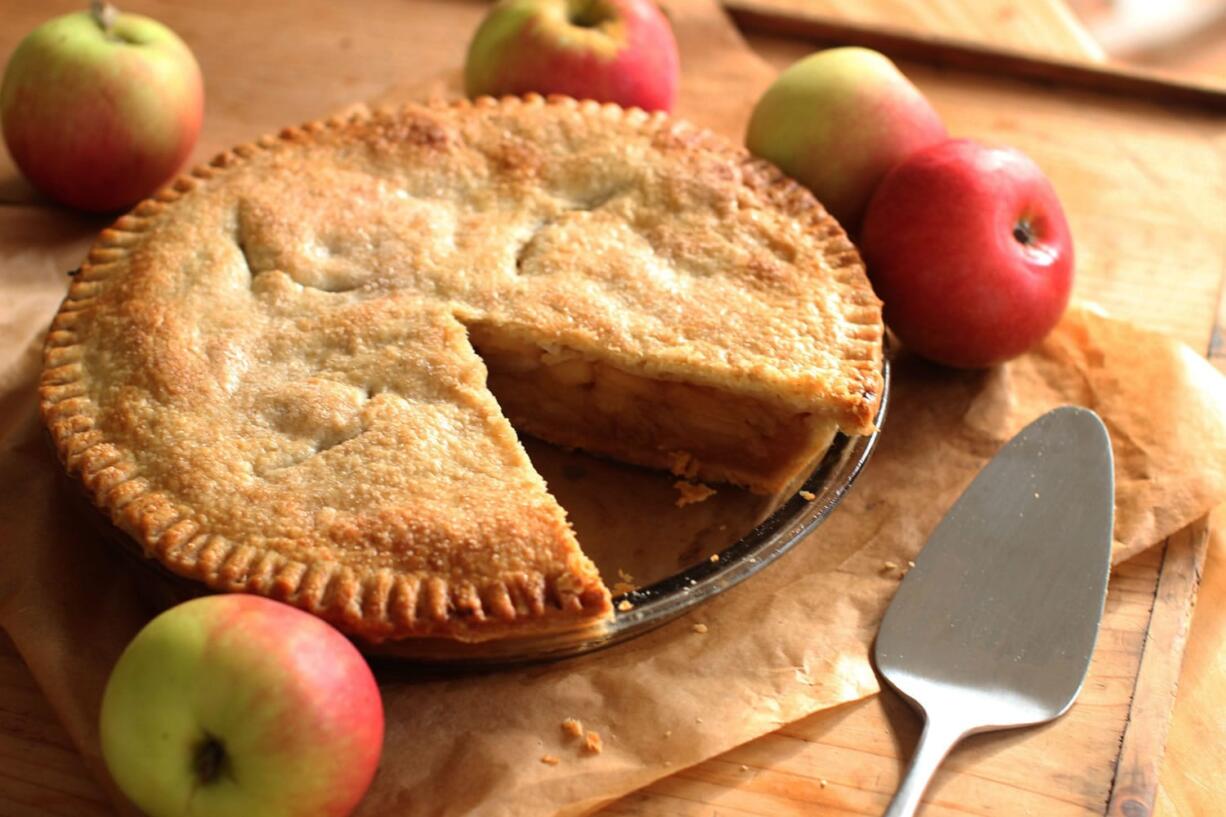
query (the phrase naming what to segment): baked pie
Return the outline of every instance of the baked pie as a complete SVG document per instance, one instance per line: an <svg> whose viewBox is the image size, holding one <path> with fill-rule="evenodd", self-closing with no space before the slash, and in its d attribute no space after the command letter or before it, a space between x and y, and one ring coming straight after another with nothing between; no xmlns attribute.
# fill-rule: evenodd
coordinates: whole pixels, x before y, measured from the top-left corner
<svg viewBox="0 0 1226 817"><path fill-rule="evenodd" d="M111 521L169 570L219 590L256 592L303 607L370 641L432 635L470 641L587 627L611 614L610 594L520 444L516 432L697 480L737 483L757 492L778 491L826 448L835 432L868 434L881 392L881 313L852 244L807 191L736 146L666 116L559 98L525 97L377 111L305 125L224 153L136 208L102 233L75 279L46 339L42 414L64 466Z"/></svg>

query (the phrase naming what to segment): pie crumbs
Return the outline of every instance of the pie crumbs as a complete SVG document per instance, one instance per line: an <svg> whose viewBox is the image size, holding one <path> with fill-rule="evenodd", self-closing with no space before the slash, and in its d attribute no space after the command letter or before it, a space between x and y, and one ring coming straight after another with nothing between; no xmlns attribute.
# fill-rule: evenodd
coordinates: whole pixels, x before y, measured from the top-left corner
<svg viewBox="0 0 1226 817"><path fill-rule="evenodd" d="M679 494L675 503L677 507L681 507L702 502L715 494L716 490L703 483L694 483L680 479L674 485Z"/></svg>
<svg viewBox="0 0 1226 817"><path fill-rule="evenodd" d="M553 755L547 754L540 757L540 762L547 765L554 766L558 765L560 762L560 757Z"/></svg>
<svg viewBox="0 0 1226 817"><path fill-rule="evenodd" d="M619 567L617 571L618 581L612 586L611 590L614 595L621 595L631 592L636 589L633 576Z"/></svg>
<svg viewBox="0 0 1226 817"><path fill-rule="evenodd" d="M569 736L577 738L583 735L583 727L582 722L574 718L567 718L562 721L561 726L562 730Z"/></svg>
<svg viewBox="0 0 1226 817"><path fill-rule="evenodd" d="M686 476L691 476L697 473L698 468L698 464L693 455L688 452L682 451L675 451L668 454L669 462L669 470L674 474Z"/></svg>
<svg viewBox="0 0 1226 817"><path fill-rule="evenodd" d="M595 754L601 753L603 748L603 743L600 734L594 731L588 730L584 737L584 748L588 753Z"/></svg>

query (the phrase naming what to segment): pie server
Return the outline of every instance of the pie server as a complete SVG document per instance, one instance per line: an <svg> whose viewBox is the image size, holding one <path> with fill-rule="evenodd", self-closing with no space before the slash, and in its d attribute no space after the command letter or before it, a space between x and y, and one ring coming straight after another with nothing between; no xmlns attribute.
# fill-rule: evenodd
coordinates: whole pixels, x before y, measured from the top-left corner
<svg viewBox="0 0 1226 817"><path fill-rule="evenodd" d="M938 764L962 737L977 732L1043 723L1064 714L1080 691L1088 668L1104 606L1110 565L1114 502L1112 452L1105 426L1092 411L1066 406L1047 413L1021 431L983 469L937 526L900 586L885 615L875 645L875 662L883 678L926 718L919 744L886 817L912 816Z"/></svg>

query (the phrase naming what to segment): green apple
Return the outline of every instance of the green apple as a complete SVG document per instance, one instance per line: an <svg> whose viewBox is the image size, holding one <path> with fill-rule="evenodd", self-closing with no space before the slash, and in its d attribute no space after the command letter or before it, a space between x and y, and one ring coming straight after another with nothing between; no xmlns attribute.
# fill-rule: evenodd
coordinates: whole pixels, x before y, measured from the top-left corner
<svg viewBox="0 0 1226 817"><path fill-rule="evenodd" d="M849 233L855 233L875 186L892 167L920 149L947 139L945 126L928 101L888 58L873 50L857 47L843 47L816 52L785 69L757 102L748 127L746 144L751 152L770 161L809 188Z"/></svg>
<svg viewBox="0 0 1226 817"><path fill-rule="evenodd" d="M367 664L349 641L322 620L295 608L254 595L219 595L197 598L164 612L147 625L123 652L108 681L102 704L100 726L103 758L118 787L149 817L342 817L353 810L372 781L382 749L383 715L379 691Z"/></svg>
<svg viewBox="0 0 1226 817"><path fill-rule="evenodd" d="M199 68L187 45L168 28L144 16L118 13L108 4L95 3L93 12L77 12L52 19L35 29L20 43L9 59L0 88L0 123L9 152L19 169L36 188L59 202L85 210L104 212L126 208L155 191L181 167L195 144L203 117L203 86Z"/></svg>

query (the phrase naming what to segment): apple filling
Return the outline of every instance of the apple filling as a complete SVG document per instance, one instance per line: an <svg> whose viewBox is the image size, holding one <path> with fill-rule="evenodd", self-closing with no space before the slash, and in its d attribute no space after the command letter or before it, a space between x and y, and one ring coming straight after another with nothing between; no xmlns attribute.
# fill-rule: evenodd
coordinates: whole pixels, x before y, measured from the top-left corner
<svg viewBox="0 0 1226 817"><path fill-rule="evenodd" d="M830 445L836 426L831 419L773 404L759 398L727 392L705 385L653 378L571 350L544 347L520 338L513 338L486 324L469 325L469 338L488 369L488 386L515 428L546 441L637 464L666 469L685 478L736 483L761 494L782 490Z"/></svg>

